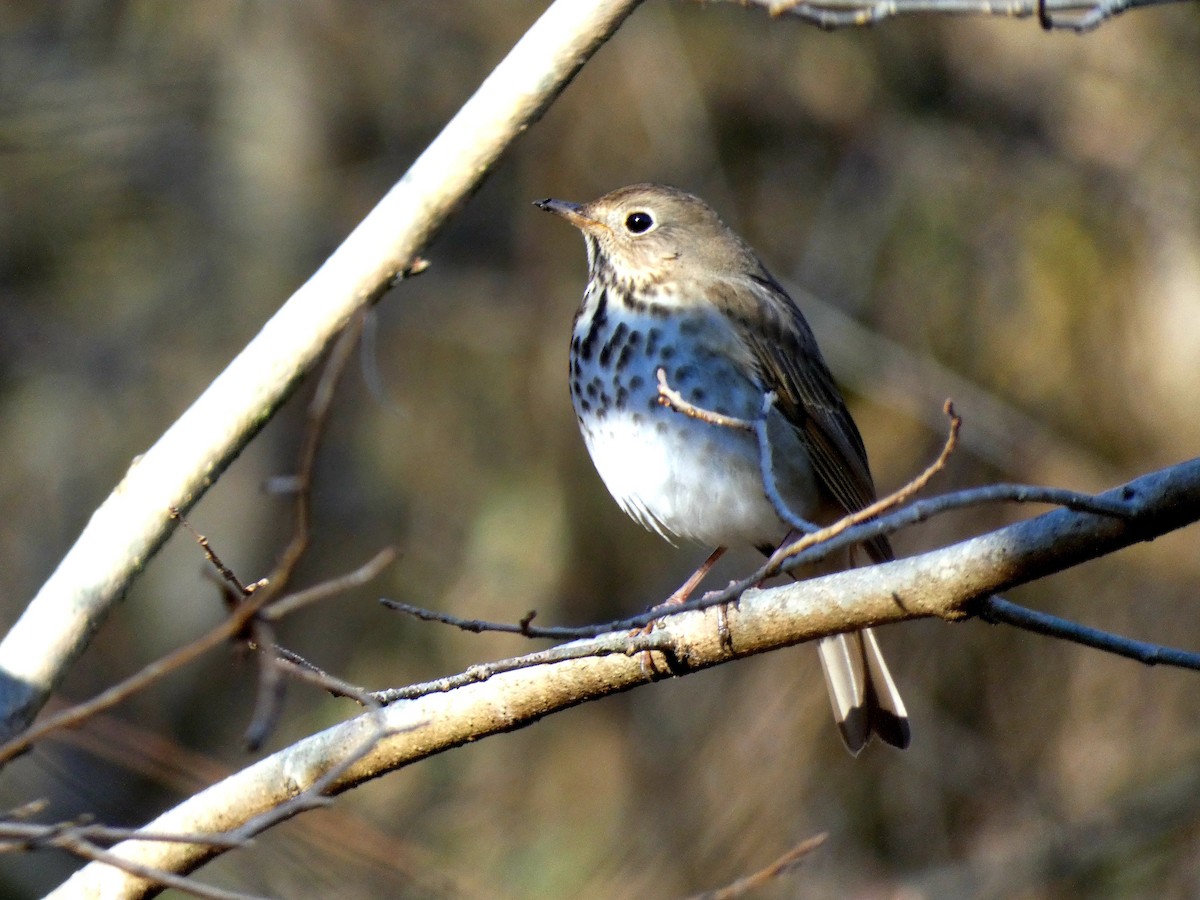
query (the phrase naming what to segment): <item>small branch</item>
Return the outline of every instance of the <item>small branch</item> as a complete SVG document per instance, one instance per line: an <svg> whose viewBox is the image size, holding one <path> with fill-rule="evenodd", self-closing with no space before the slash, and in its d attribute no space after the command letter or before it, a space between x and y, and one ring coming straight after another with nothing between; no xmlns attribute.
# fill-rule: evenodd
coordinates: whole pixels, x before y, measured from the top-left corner
<svg viewBox="0 0 1200 900"><path fill-rule="evenodd" d="M819 545L815 543L789 557L789 565L805 565L833 551L942 512L984 502L1008 501L1061 503L1065 508L1061 512L1089 515L1135 527L1138 519L1154 512L1154 502L1143 478L1097 497L1059 490L1016 485L998 485L921 501L878 520L845 529ZM1025 609L1001 598L981 596L974 606L964 606L942 614L948 618L963 618L974 614L1092 646L1143 662L1195 669L1200 656L1189 651L1135 641ZM381 601L385 606L424 620L440 622L474 632L491 631L523 634L530 637L587 639L605 633L639 628L670 615L719 607L742 596L768 575L769 562L749 577L733 583L723 590L712 592L674 607L665 615L659 606L639 615L594 626L574 627L535 627L530 624L533 614L518 624L469 620L388 600ZM946 448L925 474L929 474L948 457ZM1176 468L1200 464L1199 459ZM462 682L450 681L450 687Z"/></svg>
<svg viewBox="0 0 1200 900"><path fill-rule="evenodd" d="M295 519L292 536L272 571L267 578L277 596L288 585L297 565L307 549L311 534L311 491L313 471L320 443L325 433L335 391L361 334L366 311L359 310L341 333L334 344L309 403L295 479Z"/></svg>
<svg viewBox="0 0 1200 900"><path fill-rule="evenodd" d="M962 420L955 412L951 401L947 400L944 405L944 412L950 419L950 430L942 450L939 455L922 473L897 490L862 509L849 514L830 526L806 534L792 544L778 548L769 559L765 570L767 575L790 570L793 556L806 549L820 545L829 554L828 544L831 540L855 527L877 518L881 515L902 505L926 487L931 479L942 470L956 447Z"/></svg>
<svg viewBox="0 0 1200 900"><path fill-rule="evenodd" d="M656 371L660 404L668 407L688 416L719 427L742 430L752 433L756 430L754 422L733 417L699 407L686 400L678 391L669 386L664 369L660 367ZM766 405L759 417L764 419L770 405ZM764 396L773 397L769 392Z"/></svg>
<svg viewBox="0 0 1200 900"><path fill-rule="evenodd" d="M219 833L207 834L170 834L147 832L130 828L122 828L90 822L60 822L45 824L6 821L0 823L0 853L16 850L35 850L58 847L60 838L68 835L76 839L94 842L110 843L135 838L146 841L181 842L193 842L209 844L215 847L230 849L245 845L245 840Z"/></svg>
<svg viewBox="0 0 1200 900"><path fill-rule="evenodd" d="M615 654L630 656L645 652L659 652L670 657L673 649L670 639L656 634L632 634L622 630L615 632L609 631L581 642L570 643L543 651L472 666L460 674L427 682L375 692L371 697L385 705L404 700L410 700L436 693L443 693L472 684L482 683L500 674L536 666L549 665L577 659L594 658Z"/></svg>
<svg viewBox="0 0 1200 900"><path fill-rule="evenodd" d="M168 510L170 518L191 535L196 544L202 549L206 559L216 571L222 582L230 586L235 595L240 598L248 597L253 591L265 586L265 581L250 585L244 585L230 567L226 566L213 548L207 536L197 531L184 517L178 508L171 506Z"/></svg>
<svg viewBox="0 0 1200 900"><path fill-rule="evenodd" d="M158 868L128 860L117 854L97 847L88 841L67 839L59 847L82 858L106 865L160 887L168 887L207 900L262 900L259 896L226 890L198 883L186 877Z"/></svg>
<svg viewBox="0 0 1200 900"><path fill-rule="evenodd" d="M318 450L325 433L337 386L361 334L366 311L360 309L339 336L330 352L309 404L295 477L294 525L292 535L270 574L265 578L270 594L264 608L289 585L296 568L310 545L312 524L311 495L314 469ZM277 724L282 712L287 686L279 667L280 659L272 626L265 618L257 617L250 622L252 643L259 651L259 679L254 712L243 738L246 748L252 752L260 748ZM327 590L315 596L331 596ZM299 608L294 600L290 608Z"/></svg>
<svg viewBox="0 0 1200 900"><path fill-rule="evenodd" d="M827 833L820 833L802 842L763 869L736 881L723 888L694 895L689 900L735 900L767 886L772 882L791 872L810 855L824 844L828 837Z"/></svg>
<svg viewBox="0 0 1200 900"><path fill-rule="evenodd" d="M826 30L874 25L892 18L922 14L998 16L1013 18L1036 18L1045 30L1056 29L1084 33L1094 29L1107 20L1128 10L1184 0L1007 0L997 3L986 0L735 0L741 5L760 6L772 15L792 17ZM1068 13L1065 18L1055 18L1053 13Z"/></svg>
<svg viewBox="0 0 1200 900"><path fill-rule="evenodd" d="M1022 629L1072 642L1134 660L1150 666L1159 665L1200 670L1200 652L1187 651L1136 640L1106 632L1020 606L1002 598L993 596L979 602L974 611L982 620L993 623L1004 623Z"/></svg>
<svg viewBox="0 0 1200 900"><path fill-rule="evenodd" d="M360 567L348 573L291 593L274 602L260 614L263 619L276 622L305 606L342 594L368 583L377 577L399 557L396 548L386 547Z"/></svg>
<svg viewBox="0 0 1200 900"><path fill-rule="evenodd" d="M1128 488L1097 496L1059 489L1015 484L1000 484L965 490L942 496L918 501L878 519L851 527L820 543L795 552L788 559L789 566L796 567L813 563L834 552L859 544L880 534L889 534L941 514L990 503L1009 502L1050 504L1074 511L1130 521L1138 517L1146 507L1136 489ZM519 624L466 618L384 598L379 601L386 607L418 619L445 624L471 633L494 632L517 634L540 639L585 639L614 630L639 628L663 618L657 606L641 614L591 626L536 626L532 624L536 614L530 612ZM673 608L676 613L708 608L733 600L771 574L769 561L749 576L733 583L723 590L692 599Z"/></svg>
<svg viewBox="0 0 1200 900"><path fill-rule="evenodd" d="M353 700L360 705L369 709L375 708L380 704L366 689L352 684L318 669L305 661L297 662L298 657L282 648L278 648L280 658L278 664L280 670L294 679L305 682L325 691L334 696Z"/></svg>
<svg viewBox="0 0 1200 900"><path fill-rule="evenodd" d="M505 623L459 617L452 614L432 610L382 597L380 603L388 608L417 619L445 624L472 633L494 632L518 634L536 638L583 638L592 637L612 629L606 625L581 629L568 626L534 626L532 622L536 614L531 612L518 623Z"/></svg>
<svg viewBox="0 0 1200 900"><path fill-rule="evenodd" d="M819 526L795 514L781 496L774 473L771 445L767 431L769 414L777 399L774 392L764 392L760 413L753 421L739 419L701 408L688 401L676 390L669 386L664 368L659 367L656 371L660 404L714 426L746 431L754 435L759 449L760 467L763 477L764 489L776 512L788 526L804 533L819 531Z"/></svg>

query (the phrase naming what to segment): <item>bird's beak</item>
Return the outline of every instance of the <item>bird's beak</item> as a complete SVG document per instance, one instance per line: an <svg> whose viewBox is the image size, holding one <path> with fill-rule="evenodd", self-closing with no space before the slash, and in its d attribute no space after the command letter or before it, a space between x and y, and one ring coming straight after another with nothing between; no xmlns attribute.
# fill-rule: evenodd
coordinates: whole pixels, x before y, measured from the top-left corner
<svg viewBox="0 0 1200 900"><path fill-rule="evenodd" d="M594 230L600 223L586 215L582 206L575 203L549 198L535 201L534 205L540 209L559 215L578 228L585 231Z"/></svg>

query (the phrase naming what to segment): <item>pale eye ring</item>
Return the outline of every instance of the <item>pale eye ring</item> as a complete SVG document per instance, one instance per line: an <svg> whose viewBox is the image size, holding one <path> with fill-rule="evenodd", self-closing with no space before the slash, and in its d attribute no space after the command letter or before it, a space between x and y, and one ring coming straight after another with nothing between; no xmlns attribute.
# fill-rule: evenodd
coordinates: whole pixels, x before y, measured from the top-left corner
<svg viewBox="0 0 1200 900"><path fill-rule="evenodd" d="M633 212L628 215L625 221L625 226L628 231L633 234L642 234L651 229L655 223L653 218L649 212L639 210Z"/></svg>

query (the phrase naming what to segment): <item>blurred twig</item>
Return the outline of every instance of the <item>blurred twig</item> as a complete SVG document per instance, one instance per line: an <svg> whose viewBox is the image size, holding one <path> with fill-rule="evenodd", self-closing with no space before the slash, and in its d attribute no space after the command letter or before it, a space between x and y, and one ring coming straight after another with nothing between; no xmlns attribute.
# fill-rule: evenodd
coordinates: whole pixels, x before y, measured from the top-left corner
<svg viewBox="0 0 1200 900"><path fill-rule="evenodd" d="M794 847L763 869L742 878L722 888L693 895L689 900L736 900L749 894L792 872L801 862L824 844L829 835L822 833L807 839Z"/></svg>
<svg viewBox="0 0 1200 900"><path fill-rule="evenodd" d="M320 443L325 433L336 388L362 332L365 311L359 311L339 336L326 362L308 407L303 438L294 480L295 488L294 523L291 537L261 589L269 595L260 606L265 609L285 591L311 540L311 497L314 467ZM251 642L259 652L259 681L254 713L244 735L244 742L249 750L257 750L273 730L281 713L286 689L281 660L272 625L264 617L256 616L249 621ZM338 584L358 582L361 578L338 579ZM299 608L293 597L289 608Z"/></svg>
<svg viewBox="0 0 1200 900"><path fill-rule="evenodd" d="M33 823L25 820L41 811L45 803L31 803L0 816L0 853L52 850L65 851L83 859L107 863L164 887L173 887L185 893L211 900L255 900L251 895L229 891L201 884L171 872L135 863L109 853L102 845L135 838L149 842L178 843L183 842L205 844L225 850L241 847L248 843L248 838L221 834L170 834L108 826L84 820L48 823Z"/></svg>
<svg viewBox="0 0 1200 900"><path fill-rule="evenodd" d="M207 633L161 658L153 661L128 678L108 688L90 700L71 706L42 720L0 745L0 764L9 761L52 732L76 726L97 713L112 707L164 677L169 673L193 661L220 644L236 637L244 631L247 625L261 610L263 602L269 599L268 593L251 592L222 622ZM378 572L377 557L365 563L358 573L343 577L348 581L358 582L356 575Z"/></svg>

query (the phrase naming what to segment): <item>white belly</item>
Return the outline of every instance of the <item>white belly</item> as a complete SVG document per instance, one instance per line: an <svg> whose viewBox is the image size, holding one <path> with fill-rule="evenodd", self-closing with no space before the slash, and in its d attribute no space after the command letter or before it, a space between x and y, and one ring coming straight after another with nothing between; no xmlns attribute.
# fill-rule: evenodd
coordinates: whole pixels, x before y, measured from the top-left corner
<svg viewBox="0 0 1200 900"><path fill-rule="evenodd" d="M757 546L777 544L787 530L765 491L756 440L749 434L665 411L657 415L678 415L679 421L661 429L628 413L609 414L602 422L590 422L584 436L593 461L606 486L627 514L669 539L679 537L710 546ZM795 445L773 453L773 471L790 509L799 516L808 516L816 502L815 480L798 440Z"/></svg>

